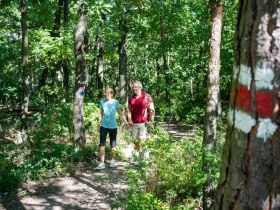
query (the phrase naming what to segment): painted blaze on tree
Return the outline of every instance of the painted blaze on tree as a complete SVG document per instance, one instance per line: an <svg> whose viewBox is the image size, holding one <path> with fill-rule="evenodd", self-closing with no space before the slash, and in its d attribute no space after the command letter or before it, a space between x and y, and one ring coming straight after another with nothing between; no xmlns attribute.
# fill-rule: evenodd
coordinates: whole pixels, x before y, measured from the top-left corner
<svg viewBox="0 0 280 210"><path fill-rule="evenodd" d="M216 202L215 209L280 209L280 142L279 113L280 75L280 1L266 1L246 0L240 2L237 31L236 31L234 76L230 102L228 135L224 146L223 161Z"/></svg>

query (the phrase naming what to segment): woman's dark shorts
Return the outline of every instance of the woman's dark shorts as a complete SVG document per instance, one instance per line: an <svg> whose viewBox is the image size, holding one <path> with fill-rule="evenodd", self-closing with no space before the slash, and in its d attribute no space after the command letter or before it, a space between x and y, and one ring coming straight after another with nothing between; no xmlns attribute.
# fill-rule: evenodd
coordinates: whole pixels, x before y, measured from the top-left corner
<svg viewBox="0 0 280 210"><path fill-rule="evenodd" d="M106 138L108 133L109 133L110 141L110 145L112 148L116 147L116 142L117 132L117 128L112 129L103 127L101 125L100 130L100 142L99 146L105 146L106 144Z"/></svg>

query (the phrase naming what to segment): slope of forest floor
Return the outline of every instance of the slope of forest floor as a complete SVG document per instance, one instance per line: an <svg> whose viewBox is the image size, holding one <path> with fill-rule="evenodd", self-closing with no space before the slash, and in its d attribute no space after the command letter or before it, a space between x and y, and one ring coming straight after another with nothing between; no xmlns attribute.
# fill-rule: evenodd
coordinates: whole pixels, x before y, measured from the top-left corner
<svg viewBox="0 0 280 210"><path fill-rule="evenodd" d="M19 210L44 210L53 209L51 210L71 209L75 210L82 209L110 209L112 204L121 202L124 197L124 192L129 184L125 172L126 168L133 167L129 162L118 160L116 168L109 168L107 162L106 169L99 171L95 170L96 165L94 164L90 166L83 166L75 172L75 175L63 177L55 177L48 180L33 181L29 181L25 183L18 189L17 194L13 196L4 193L0 199L0 209ZM127 147L122 151L128 154L131 153L133 147L131 145L127 145Z"/></svg>
<svg viewBox="0 0 280 210"><path fill-rule="evenodd" d="M21 186L13 196L9 194L0 195L0 209L14 210L70 210L89 209L93 210L112 209L122 209L120 208L112 208L112 205L120 203L125 200L125 192L129 184L125 171L127 169L135 166L125 160L117 158L117 168L109 168L108 162L106 165L106 170L97 171L95 168L96 164L80 166L75 172L75 175L71 175L63 177L55 177L47 180L33 181L28 181ZM174 121L172 119L158 124L163 129L173 135L174 140L187 136L191 129L191 127ZM126 159L130 159L133 149L133 145L128 144L123 146L121 151Z"/></svg>

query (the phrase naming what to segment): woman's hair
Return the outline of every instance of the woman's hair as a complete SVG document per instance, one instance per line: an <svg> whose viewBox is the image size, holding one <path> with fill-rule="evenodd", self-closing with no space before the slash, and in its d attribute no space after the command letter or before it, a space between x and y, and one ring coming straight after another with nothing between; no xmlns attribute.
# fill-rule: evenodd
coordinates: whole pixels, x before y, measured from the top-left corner
<svg viewBox="0 0 280 210"><path fill-rule="evenodd" d="M114 95L114 90L112 88L108 87L107 86L106 91L110 91L111 94Z"/></svg>

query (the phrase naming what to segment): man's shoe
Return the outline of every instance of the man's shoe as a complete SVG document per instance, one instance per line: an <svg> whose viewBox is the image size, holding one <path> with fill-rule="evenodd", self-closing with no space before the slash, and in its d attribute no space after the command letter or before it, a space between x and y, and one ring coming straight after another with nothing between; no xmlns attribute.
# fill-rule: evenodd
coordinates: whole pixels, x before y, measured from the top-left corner
<svg viewBox="0 0 280 210"><path fill-rule="evenodd" d="M116 166L114 161L111 161L109 166L110 168L114 168Z"/></svg>
<svg viewBox="0 0 280 210"><path fill-rule="evenodd" d="M105 164L104 163L100 163L96 168L96 170L101 170L105 169Z"/></svg>

